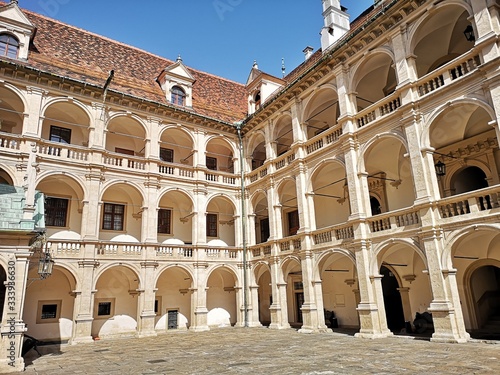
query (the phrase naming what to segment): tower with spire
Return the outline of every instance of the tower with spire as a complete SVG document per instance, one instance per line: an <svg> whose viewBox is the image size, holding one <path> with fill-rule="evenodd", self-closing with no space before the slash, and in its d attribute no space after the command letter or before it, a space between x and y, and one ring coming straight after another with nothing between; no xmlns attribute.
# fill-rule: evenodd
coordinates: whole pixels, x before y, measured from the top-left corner
<svg viewBox="0 0 500 375"><path fill-rule="evenodd" d="M321 47L324 52L327 49L349 31L350 25L349 15L346 13L347 9L340 5L340 0L322 0L323 6L323 10L324 26L321 31Z"/></svg>

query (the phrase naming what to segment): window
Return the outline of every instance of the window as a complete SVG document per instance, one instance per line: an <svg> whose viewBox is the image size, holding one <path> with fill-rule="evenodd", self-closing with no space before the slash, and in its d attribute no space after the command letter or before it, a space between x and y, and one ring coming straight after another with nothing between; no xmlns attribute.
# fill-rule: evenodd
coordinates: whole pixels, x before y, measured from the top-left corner
<svg viewBox="0 0 500 375"><path fill-rule="evenodd" d="M217 214L212 214L208 213L206 217L206 224L207 228L206 229L207 233L207 237L217 237L218 233L218 218Z"/></svg>
<svg viewBox="0 0 500 375"><path fill-rule="evenodd" d="M295 235L297 232L300 226L299 219L299 214L297 210L288 213L288 221L289 235Z"/></svg>
<svg viewBox="0 0 500 375"><path fill-rule="evenodd" d="M254 98L255 104L255 108L256 110L260 108L261 106L261 95L260 91L258 92L257 92Z"/></svg>
<svg viewBox="0 0 500 375"><path fill-rule="evenodd" d="M120 204L104 203L104 209L103 222L102 229L106 230L110 230L123 231L124 215L125 206Z"/></svg>
<svg viewBox="0 0 500 375"><path fill-rule="evenodd" d="M52 125L50 128L50 141L68 144L70 143L71 135L71 129L56 126Z"/></svg>
<svg viewBox="0 0 500 375"><path fill-rule="evenodd" d="M173 86L171 90L171 103L178 105L184 106L185 105L185 101L186 95L184 91L181 87L177 86Z"/></svg>
<svg viewBox="0 0 500 375"><path fill-rule="evenodd" d="M0 56L6 56L6 57L15 59L18 57L19 43L17 39L13 36L8 34L0 34Z"/></svg>
<svg viewBox="0 0 500 375"><path fill-rule="evenodd" d="M160 233L167 234L171 234L171 222L172 210L170 209L159 209L158 212L158 225L157 232Z"/></svg>
<svg viewBox="0 0 500 375"><path fill-rule="evenodd" d="M172 149L164 148L160 148L160 159L163 161L172 163L174 160L174 152Z"/></svg>
<svg viewBox="0 0 500 375"><path fill-rule="evenodd" d="M94 315L96 319L109 318L113 316L114 316L115 299L113 298L97 298L95 299L94 310Z"/></svg>
<svg viewBox="0 0 500 375"><path fill-rule="evenodd" d="M206 159L206 165L208 169L213 170L217 170L217 158L207 156Z"/></svg>
<svg viewBox="0 0 500 375"><path fill-rule="evenodd" d="M50 197L46 197L45 202L45 222L47 227L48 226L65 227L66 225L68 207L69 199Z"/></svg>
<svg viewBox="0 0 500 375"><path fill-rule="evenodd" d="M59 319L60 315L61 305L61 300L55 300L51 301L38 301L37 317L36 322L37 324L48 323L57 323Z"/></svg>

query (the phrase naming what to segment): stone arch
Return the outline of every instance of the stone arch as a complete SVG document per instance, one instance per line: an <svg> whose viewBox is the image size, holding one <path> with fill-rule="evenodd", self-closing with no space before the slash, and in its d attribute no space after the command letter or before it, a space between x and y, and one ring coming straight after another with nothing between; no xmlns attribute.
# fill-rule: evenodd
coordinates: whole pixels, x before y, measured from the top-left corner
<svg viewBox="0 0 500 375"><path fill-rule="evenodd" d="M4 82L0 82L0 96L2 100L0 103L0 115L2 119L2 132L5 132L13 134L21 134L27 113L28 104L24 93L11 84ZM12 140L12 143L17 142L17 140ZM3 147L7 146L5 143Z"/></svg>
<svg viewBox="0 0 500 375"><path fill-rule="evenodd" d="M207 295L207 322L208 326L221 326L234 325L241 320L240 314L237 307L238 301L241 301L237 294L242 293L238 274L232 265L219 264L212 267L207 271L206 286L208 288Z"/></svg>

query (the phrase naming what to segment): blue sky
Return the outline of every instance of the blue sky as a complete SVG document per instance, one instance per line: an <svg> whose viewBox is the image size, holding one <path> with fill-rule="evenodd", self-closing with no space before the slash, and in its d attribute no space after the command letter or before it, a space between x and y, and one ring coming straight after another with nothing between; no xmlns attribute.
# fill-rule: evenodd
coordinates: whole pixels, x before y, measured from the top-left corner
<svg viewBox="0 0 500 375"><path fill-rule="evenodd" d="M19 0L20 6L58 20L173 60L180 54L187 66L239 82L245 83L254 60L258 62L260 70L281 77L282 58L285 59L286 72L289 72L304 60L303 49L310 44L316 51L320 46L320 31L323 25L322 0L130 0ZM372 4L374 0L341 0L341 4L347 8L352 20Z"/></svg>

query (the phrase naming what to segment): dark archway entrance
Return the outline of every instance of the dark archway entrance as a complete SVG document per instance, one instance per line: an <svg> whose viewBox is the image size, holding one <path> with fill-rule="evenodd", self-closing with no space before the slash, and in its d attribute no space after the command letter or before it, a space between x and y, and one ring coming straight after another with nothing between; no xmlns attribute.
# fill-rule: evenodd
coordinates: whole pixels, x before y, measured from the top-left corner
<svg viewBox="0 0 500 375"><path fill-rule="evenodd" d="M500 340L500 268L491 265L482 267L474 271L471 277L471 288L475 305L478 331L472 334L478 338Z"/></svg>
<svg viewBox="0 0 500 375"><path fill-rule="evenodd" d="M488 187L488 182L487 182L485 173L479 168L475 166L471 166L465 168L460 171L454 176L453 181L454 194L460 194Z"/></svg>
<svg viewBox="0 0 500 375"><path fill-rule="evenodd" d="M393 332L400 332L405 326L404 314L403 309L401 296L398 289L399 287L398 280L391 270L384 266L382 266L379 273L383 276L382 281L382 285L385 309L388 328Z"/></svg>

